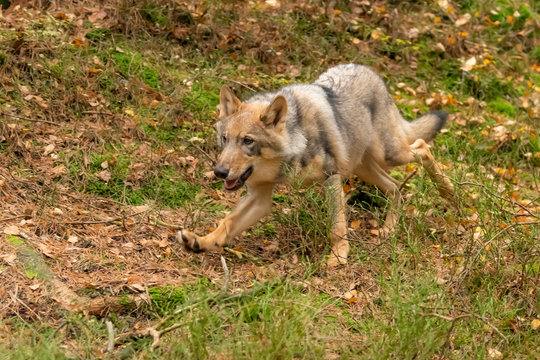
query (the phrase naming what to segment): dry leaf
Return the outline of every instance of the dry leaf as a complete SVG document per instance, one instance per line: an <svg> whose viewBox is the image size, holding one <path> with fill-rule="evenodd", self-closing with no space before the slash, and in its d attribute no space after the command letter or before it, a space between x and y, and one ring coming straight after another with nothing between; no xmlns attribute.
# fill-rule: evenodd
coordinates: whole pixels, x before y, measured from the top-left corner
<svg viewBox="0 0 540 360"><path fill-rule="evenodd" d="M28 89L29 88L23 85L20 85L18 86L20 91L22 95L28 95L30 94L30 90Z"/></svg>
<svg viewBox="0 0 540 360"><path fill-rule="evenodd" d="M382 38L384 35L384 33L379 30L373 30L371 34L372 39L376 40Z"/></svg>
<svg viewBox="0 0 540 360"><path fill-rule="evenodd" d="M48 155L54 150L55 146L54 144L50 144L45 147L43 155L46 156Z"/></svg>
<svg viewBox="0 0 540 360"><path fill-rule="evenodd" d="M108 182L111 178L111 174L108 170L104 170L100 172L97 175L100 179L106 182Z"/></svg>
<svg viewBox="0 0 540 360"><path fill-rule="evenodd" d="M11 266L15 265L15 260L17 259L17 255L14 253L12 254L0 255L0 258L9 265Z"/></svg>
<svg viewBox="0 0 540 360"><path fill-rule="evenodd" d="M471 15L468 13L462 15L456 20L455 25L459 27L465 24L471 19Z"/></svg>
<svg viewBox="0 0 540 360"><path fill-rule="evenodd" d="M39 283L37 283L30 285L29 288L34 291L38 289L39 289L40 285Z"/></svg>
<svg viewBox="0 0 540 360"><path fill-rule="evenodd" d="M349 302L355 302L357 301L357 297L358 295L357 290L353 289L354 290L347 291L343 296L343 298ZM351 301L351 299L354 299L354 301Z"/></svg>
<svg viewBox="0 0 540 360"><path fill-rule="evenodd" d="M539 329L540 327L540 320L538 319L533 319L531 322L531 327L533 331L535 331Z"/></svg>
<svg viewBox="0 0 540 360"><path fill-rule="evenodd" d="M503 354L498 350L493 348L488 348L488 356L490 359L494 359L496 360L501 359L503 358Z"/></svg>
<svg viewBox="0 0 540 360"><path fill-rule="evenodd" d="M87 19L93 23L97 22L96 21L104 19L107 15L107 13L102 9L101 9L96 12L92 13Z"/></svg>
<svg viewBox="0 0 540 360"><path fill-rule="evenodd" d="M463 67L459 68L464 71L471 71L476 64L477 62L475 57L474 56L470 58L461 66Z"/></svg>
<svg viewBox="0 0 540 360"><path fill-rule="evenodd" d="M350 223L350 227L353 229L358 229L361 223L360 220L355 220Z"/></svg>
<svg viewBox="0 0 540 360"><path fill-rule="evenodd" d="M8 225L10 226L6 226L3 231L5 233L3 234L12 235L18 235L20 234L20 230L18 226L14 225Z"/></svg>
<svg viewBox="0 0 540 360"><path fill-rule="evenodd" d="M43 243L37 243L37 246L42 253L44 255L50 258L53 258L53 252L51 248L47 244Z"/></svg>

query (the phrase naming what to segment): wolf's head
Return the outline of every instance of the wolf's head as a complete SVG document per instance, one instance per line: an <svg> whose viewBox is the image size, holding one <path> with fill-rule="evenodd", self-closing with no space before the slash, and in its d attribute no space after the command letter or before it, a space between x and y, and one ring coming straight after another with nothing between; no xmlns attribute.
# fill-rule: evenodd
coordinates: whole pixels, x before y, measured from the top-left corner
<svg viewBox="0 0 540 360"><path fill-rule="evenodd" d="M217 177L225 180L224 186L226 190L233 191L239 189L246 181L253 182L273 182L279 174L281 163L281 155L287 135L286 130L287 100L279 94L270 104L260 103L242 103L227 86L223 86L220 93L219 119L216 125L217 133L217 141L222 150L217 162L214 172Z"/></svg>

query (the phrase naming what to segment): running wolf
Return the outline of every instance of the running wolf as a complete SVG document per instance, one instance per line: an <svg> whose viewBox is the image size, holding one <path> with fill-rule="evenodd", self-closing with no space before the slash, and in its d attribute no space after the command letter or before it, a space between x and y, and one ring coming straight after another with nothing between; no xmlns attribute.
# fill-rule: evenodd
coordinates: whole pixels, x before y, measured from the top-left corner
<svg viewBox="0 0 540 360"><path fill-rule="evenodd" d="M291 176L300 175L303 183L326 182L332 223L329 237L332 244L328 267L347 263L348 252L346 206L341 179L354 176L381 189L394 204L387 215L383 229L390 233L399 219L395 211L401 200L400 183L387 174L392 167L412 162L422 163L438 186L441 194L451 197L453 193L452 184L440 171L433 159L427 143L433 140L446 121L447 113L436 111L409 122L402 118L381 77L367 67L354 64L331 67L313 83L287 86L278 91L258 94L242 103L226 85L220 91L219 117L216 126L218 144L222 150L214 171L216 176L224 180L224 189L234 191L246 184L247 194L233 211L222 220L214 231L204 237L182 229L178 235L188 249L199 251L220 249L271 211L273 189L276 184L284 182Z"/></svg>

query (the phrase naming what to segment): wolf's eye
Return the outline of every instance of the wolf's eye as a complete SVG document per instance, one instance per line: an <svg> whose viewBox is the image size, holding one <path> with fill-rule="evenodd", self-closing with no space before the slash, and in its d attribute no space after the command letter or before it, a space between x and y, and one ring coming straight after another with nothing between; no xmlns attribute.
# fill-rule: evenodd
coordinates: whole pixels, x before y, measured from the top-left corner
<svg viewBox="0 0 540 360"><path fill-rule="evenodd" d="M222 138L222 143L226 143L227 139L227 137L223 135Z"/></svg>
<svg viewBox="0 0 540 360"><path fill-rule="evenodd" d="M250 145L255 141L252 138L248 137L244 137L243 142L246 145Z"/></svg>

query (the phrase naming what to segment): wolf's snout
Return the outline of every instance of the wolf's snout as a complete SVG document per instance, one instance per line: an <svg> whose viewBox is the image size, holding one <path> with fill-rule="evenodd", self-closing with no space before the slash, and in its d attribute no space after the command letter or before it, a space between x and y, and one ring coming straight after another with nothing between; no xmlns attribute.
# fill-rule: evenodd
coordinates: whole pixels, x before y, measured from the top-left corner
<svg viewBox="0 0 540 360"><path fill-rule="evenodd" d="M227 178L227 177L229 174L229 169L222 167L219 166L214 169L214 173L216 176L217 177L223 179Z"/></svg>

